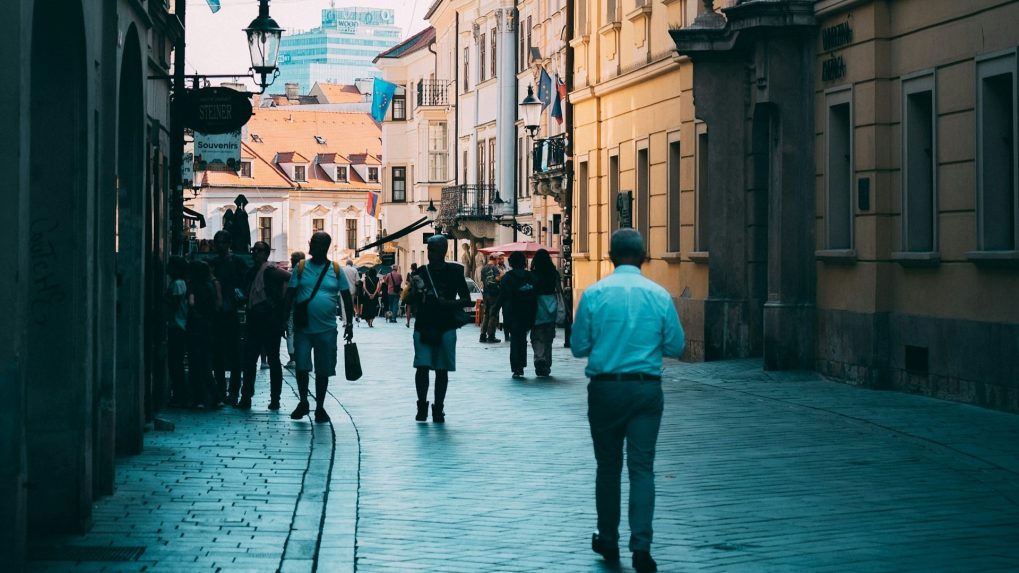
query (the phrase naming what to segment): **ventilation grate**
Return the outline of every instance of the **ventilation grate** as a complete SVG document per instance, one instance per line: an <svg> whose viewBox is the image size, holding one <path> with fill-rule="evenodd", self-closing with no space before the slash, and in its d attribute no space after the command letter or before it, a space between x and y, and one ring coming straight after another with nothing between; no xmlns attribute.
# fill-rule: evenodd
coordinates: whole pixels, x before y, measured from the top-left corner
<svg viewBox="0 0 1019 573"><path fill-rule="evenodd" d="M61 546L37 546L32 548L30 552L30 559L34 561L88 562L113 562L136 561L146 549L145 547L118 546L59 545Z"/></svg>

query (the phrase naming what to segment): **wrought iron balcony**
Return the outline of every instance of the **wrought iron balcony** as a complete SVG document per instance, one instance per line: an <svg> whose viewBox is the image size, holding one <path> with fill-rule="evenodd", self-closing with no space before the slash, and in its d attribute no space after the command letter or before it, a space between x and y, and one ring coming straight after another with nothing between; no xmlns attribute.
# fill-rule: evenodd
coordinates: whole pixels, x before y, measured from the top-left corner
<svg viewBox="0 0 1019 573"><path fill-rule="evenodd" d="M491 219L494 213L494 201L496 193L496 187L492 184L462 184L443 188L441 202L436 220L446 226L459 219Z"/></svg>
<svg viewBox="0 0 1019 573"><path fill-rule="evenodd" d="M448 88L449 82L441 80L422 80L417 83L416 89L417 93L416 103L418 107L443 107L449 105Z"/></svg>
<svg viewBox="0 0 1019 573"><path fill-rule="evenodd" d="M565 167L566 157L566 138L565 134L561 134L549 138L536 140L533 145L532 156L533 174L555 173L560 171Z"/></svg>

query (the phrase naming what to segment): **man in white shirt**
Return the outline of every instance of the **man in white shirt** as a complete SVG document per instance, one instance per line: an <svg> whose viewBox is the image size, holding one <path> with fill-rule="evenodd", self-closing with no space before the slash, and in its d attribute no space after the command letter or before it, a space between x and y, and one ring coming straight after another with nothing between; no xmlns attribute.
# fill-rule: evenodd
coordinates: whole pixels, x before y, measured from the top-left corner
<svg viewBox="0 0 1019 573"><path fill-rule="evenodd" d="M650 553L655 495L653 465L657 438L664 404L661 386L662 355L680 358L685 345L685 336L669 292L640 274L640 267L647 258L643 240L637 231L626 228L612 234L609 255L615 267L615 272L588 288L580 300L572 330L571 347L574 357L589 357L585 373L590 379L588 416L597 464L596 493L598 528L592 539L592 549L610 562L619 561L620 490L624 440L627 447L626 458L630 479L629 524L631 532L629 547L633 554L632 566L639 573L657 572L657 566Z"/></svg>

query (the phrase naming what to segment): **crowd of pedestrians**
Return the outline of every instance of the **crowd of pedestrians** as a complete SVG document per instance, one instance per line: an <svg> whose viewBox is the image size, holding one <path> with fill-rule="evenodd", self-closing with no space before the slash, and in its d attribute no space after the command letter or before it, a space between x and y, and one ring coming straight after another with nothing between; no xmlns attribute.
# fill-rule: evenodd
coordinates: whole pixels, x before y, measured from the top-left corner
<svg viewBox="0 0 1019 573"><path fill-rule="evenodd" d="M294 368L300 402L290 416L298 421L311 413L311 372L315 373L315 422L330 420L323 406L330 378L335 375L338 351L337 315L341 315L345 341L352 341L354 320L364 320L370 328L381 313L391 324L399 321L402 307L407 328L415 318L412 336L417 421L445 422L445 405L450 373L456 370L457 329L471 321L463 309L472 306L464 266L447 260L448 239L440 233L427 239L427 265L411 265L406 281L396 266L381 277L373 266L360 275L350 260L343 265L327 258L332 237L317 231L309 242L309 258L294 252L289 272L269 263L270 246L259 241L250 248L251 266L231 250L230 233L221 230L213 239L217 255L208 262L173 257L168 261L167 314L167 346L174 404L209 409L228 404L240 409L251 409L259 356L266 357L270 381L270 410L279 410L282 387L281 338L287 336L288 366ZM610 255L616 271L587 289L579 302L569 344L575 357L588 357L588 417L597 467L595 492L598 523L590 547L610 562L619 561L620 488L624 443L630 479L629 517L634 568L640 573L658 570L650 552L654 498L653 459L663 407L660 375L663 356L680 357L686 341L669 293L639 273L646 256L642 236L632 229L621 229L610 238ZM566 319L560 276L548 250L538 249L529 264L523 252L490 255L479 275L483 290L479 321L481 343L499 343L496 333L501 323L508 346L512 378L522 378L528 361L527 341L530 336L535 375L541 379L552 375L552 346L557 326ZM435 387L429 402L432 371Z"/></svg>

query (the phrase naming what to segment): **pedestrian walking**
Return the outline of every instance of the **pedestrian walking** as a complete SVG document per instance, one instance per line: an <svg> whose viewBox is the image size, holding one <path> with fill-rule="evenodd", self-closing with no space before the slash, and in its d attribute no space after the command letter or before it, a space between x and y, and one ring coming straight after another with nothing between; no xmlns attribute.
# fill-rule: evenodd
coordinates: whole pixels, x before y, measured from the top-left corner
<svg viewBox="0 0 1019 573"><path fill-rule="evenodd" d="M285 296L290 277L289 273L269 263L270 247L266 242L258 241L252 246L251 251L254 264L245 276L246 294L246 316L243 364L243 384L237 408L244 410L250 409L255 386L256 367L260 355L265 355L270 370L270 410L279 410L282 387L282 367L280 361L280 339L284 332L288 310L285 304Z"/></svg>
<svg viewBox="0 0 1019 573"><path fill-rule="evenodd" d="M373 321L378 315L380 308L380 303L379 298L382 291L382 285L374 268L369 268L362 279L362 317L367 323L369 327L373 327Z"/></svg>
<svg viewBox="0 0 1019 573"><path fill-rule="evenodd" d="M186 280L188 273L187 261L181 256L172 256L168 259L167 272L171 282L167 287L165 297L167 313L167 363L171 386L172 396L170 404L177 407L189 406L191 399L185 369L185 357L187 345L187 319L189 308Z"/></svg>
<svg viewBox="0 0 1019 573"><path fill-rule="evenodd" d="M512 252L509 257L510 271L500 280L500 293L497 305L503 309L503 320L506 325L510 344L510 364L513 378L522 378L527 364L527 333L533 327L537 308L537 299L533 276L526 268L526 256L521 252Z"/></svg>
<svg viewBox="0 0 1019 573"><path fill-rule="evenodd" d="M428 416L429 371L435 371L435 388L432 408L432 422L444 423L444 401L448 387L449 373L456 370L456 331L459 325L455 316L456 309L472 305L462 265L445 260L449 242L444 235L434 235L427 240L428 264L421 266L412 275L412 290L410 296L417 315L413 332L414 352L415 382L417 397L416 421L426 421Z"/></svg>
<svg viewBox="0 0 1019 573"><path fill-rule="evenodd" d="M499 322L499 309L498 305L500 282L503 275L502 268L497 264L498 256L490 254L486 265L480 270L480 276L482 287L482 294L483 298L480 343L497 343L501 341L495 337Z"/></svg>
<svg viewBox="0 0 1019 573"><path fill-rule="evenodd" d="M387 294L388 307L387 322L396 323L399 312L400 302L400 295L402 288L403 278L399 271L399 267L394 265L390 273L386 275L384 282Z"/></svg>
<svg viewBox="0 0 1019 573"><path fill-rule="evenodd" d="M615 272L587 288L580 300L571 336L571 351L576 358L589 357L585 373L591 380L588 389L588 417L597 465L596 484L597 531L592 538L592 549L611 563L619 560L620 491L624 440L630 483L629 504L630 548L633 566L638 573L658 571L650 552L655 494L653 465L664 400L661 387L662 356L680 357L685 345L685 334L668 291L639 274L646 255L643 239L636 230L625 228L614 232L610 241L610 258L615 266Z"/></svg>
<svg viewBox="0 0 1019 573"><path fill-rule="evenodd" d="M406 327L409 328L412 316L414 313L414 304L409 295L411 291L411 282L408 278L404 283L401 293L401 301L403 302L406 316ZM411 263L408 277L412 276L417 271L418 267L417 263Z"/></svg>
<svg viewBox="0 0 1019 573"><path fill-rule="evenodd" d="M552 362L551 346L556 334L558 308L561 303L562 290L559 273L554 264L548 251L544 249L539 249L532 260L531 269L534 280L534 286L537 297L537 305L534 325L531 331L531 343L534 355L534 362L535 372L538 377L546 377L550 375Z"/></svg>
<svg viewBox="0 0 1019 573"><path fill-rule="evenodd" d="M213 274L220 286L221 296L221 305L214 322L212 361L216 384L216 397L220 402L225 401L232 405L236 405L241 383L241 331L238 314L243 304L243 294L242 290L244 276L247 270L247 265L243 259L231 251L231 234L227 231L219 231L214 236L214 244L217 254L210 262ZM229 373L229 386L227 386L227 373Z"/></svg>
<svg viewBox="0 0 1019 573"><path fill-rule="evenodd" d="M189 266L187 337L188 365L188 377L190 384L190 392L191 406L199 408L213 408L219 406L220 402L212 374L212 353L215 324L221 305L221 293L219 285L212 276L210 267L205 261L192 261Z"/></svg>
<svg viewBox="0 0 1019 573"><path fill-rule="evenodd" d="M354 301L354 313L356 319L359 313L358 296L358 290L360 285L358 272L351 259L347 259L344 265L341 269L345 275L350 291ZM352 320L341 306L337 315L342 317L344 321L348 321Z"/></svg>
<svg viewBox="0 0 1019 573"><path fill-rule="evenodd" d="M328 390L329 377L334 376L337 359L337 337L336 310L339 298L342 302L347 318L344 323L344 340L350 342L353 337L353 325L351 321L353 304L345 274L341 271L339 263L329 261L327 257L331 241L331 236L321 230L313 234L309 243L310 260L302 261L291 276L287 299L287 307L294 303L296 374L300 402L291 415L291 419L301 419L310 412L308 399L310 371L314 368L315 376L316 422L328 422L330 418L323 407Z"/></svg>
<svg viewBox="0 0 1019 573"><path fill-rule="evenodd" d="M287 326L286 337L287 347L289 358L285 368L293 368L295 361L294 336L293 317L292 312L287 312ZM293 273L301 261L305 260L305 253L298 251L294 251L290 257L290 272Z"/></svg>

